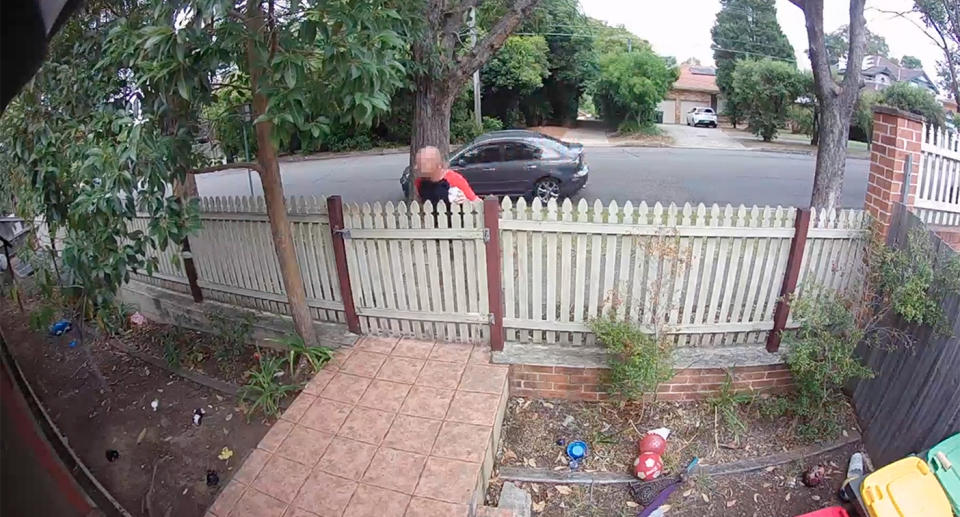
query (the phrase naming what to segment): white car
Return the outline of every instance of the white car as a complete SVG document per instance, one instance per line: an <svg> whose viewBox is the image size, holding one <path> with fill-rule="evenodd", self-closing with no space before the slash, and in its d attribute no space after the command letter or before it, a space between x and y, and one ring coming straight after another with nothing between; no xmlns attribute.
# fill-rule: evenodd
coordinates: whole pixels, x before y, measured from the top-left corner
<svg viewBox="0 0 960 517"><path fill-rule="evenodd" d="M701 126L717 127L717 116L715 112L712 108L704 107L696 107L689 111L686 116L686 124L689 126Z"/></svg>

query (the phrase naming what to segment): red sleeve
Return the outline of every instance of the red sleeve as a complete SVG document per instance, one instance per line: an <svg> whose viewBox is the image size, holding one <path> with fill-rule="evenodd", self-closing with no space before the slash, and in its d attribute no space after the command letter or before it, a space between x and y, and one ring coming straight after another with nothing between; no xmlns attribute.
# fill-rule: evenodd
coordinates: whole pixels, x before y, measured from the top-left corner
<svg viewBox="0 0 960 517"><path fill-rule="evenodd" d="M461 175L454 171L450 170L446 172L444 177L451 187L458 187L464 194L468 201L475 201L479 199L470 186L466 179Z"/></svg>

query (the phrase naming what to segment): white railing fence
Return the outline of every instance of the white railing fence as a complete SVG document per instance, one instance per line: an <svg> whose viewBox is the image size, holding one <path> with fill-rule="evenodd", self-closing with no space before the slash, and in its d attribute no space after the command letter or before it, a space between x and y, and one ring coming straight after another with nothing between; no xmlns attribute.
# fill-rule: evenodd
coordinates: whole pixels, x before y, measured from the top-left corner
<svg viewBox="0 0 960 517"><path fill-rule="evenodd" d="M572 202L542 204L503 199L499 215L503 320L507 342L593 345L588 321L609 312L671 337L678 346L709 347L763 343L773 326L773 313L784 281L798 210L780 207L690 206ZM343 205L343 242L354 304L362 332L486 343L496 311L489 306L484 205L480 202L448 207L387 202ZM204 297L271 312L287 314L287 304L263 201L249 198L203 198L200 205L203 228L189 239ZM813 213L799 273L798 292L822 285L841 291L858 286L868 222L861 209ZM296 250L310 305L316 320L346 322L326 202L316 198L291 198L288 203ZM187 280L171 248L160 256L160 272L144 280L187 291Z"/></svg>
<svg viewBox="0 0 960 517"><path fill-rule="evenodd" d="M960 134L955 130L924 124L921 136L921 150L916 186L914 210L923 222L937 225L960 226Z"/></svg>

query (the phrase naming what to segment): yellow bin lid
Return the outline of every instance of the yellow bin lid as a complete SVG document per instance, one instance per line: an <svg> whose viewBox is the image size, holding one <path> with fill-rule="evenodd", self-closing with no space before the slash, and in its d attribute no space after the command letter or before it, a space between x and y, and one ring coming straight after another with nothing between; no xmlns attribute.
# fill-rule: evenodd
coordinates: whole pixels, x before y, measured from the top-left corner
<svg viewBox="0 0 960 517"><path fill-rule="evenodd" d="M902 459L888 465L867 476L861 486L861 495L869 517L952 517L952 512L950 504L938 481L925 462L920 458L911 456Z"/></svg>

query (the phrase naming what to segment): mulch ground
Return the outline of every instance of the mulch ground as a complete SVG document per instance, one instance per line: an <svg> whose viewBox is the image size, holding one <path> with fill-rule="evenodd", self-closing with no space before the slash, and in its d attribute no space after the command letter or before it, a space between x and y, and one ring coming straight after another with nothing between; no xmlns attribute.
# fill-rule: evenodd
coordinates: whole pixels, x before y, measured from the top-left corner
<svg viewBox="0 0 960 517"><path fill-rule="evenodd" d="M77 337L77 328L64 336L52 337L27 327L28 313L21 313L8 299L0 308L0 326L8 346L53 419L82 460L105 487L133 515L201 516L247 455L267 431L269 424L258 417L248 422L236 399L173 374L123 353L106 339L91 338L72 349L67 344ZM236 381L252 360L246 357L226 366L223 380ZM153 351L146 338L155 329L145 328L125 343ZM197 349L202 351L212 338L191 332L187 339L197 339ZM207 470L217 471L220 481L219 486L207 487ZM206 411L200 426L195 426L191 418L198 407ZM217 459L222 447L231 449L234 455L226 460ZM110 463L105 456L108 449L119 451L119 458ZM215 374L204 367L207 361L197 361L199 369ZM155 412L150 405L154 399L159 404Z"/></svg>
<svg viewBox="0 0 960 517"><path fill-rule="evenodd" d="M674 517L786 517L799 515L827 507L844 504L835 495L844 481L847 463L850 455L858 450L859 444L855 443L825 454L808 458L794 463L746 474L716 477L695 476L670 496L666 515ZM625 485L553 485L521 483L519 485L533 495L534 514L543 517L596 517L635 516L641 509ZM805 486L800 480L801 473L810 466L819 464L825 466L825 475L820 485L812 488ZM846 510L851 513L854 509L847 505Z"/></svg>

